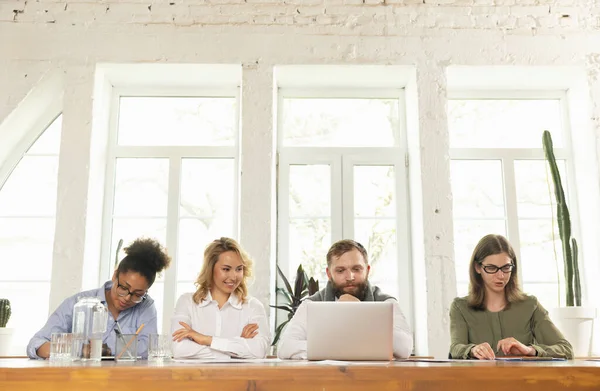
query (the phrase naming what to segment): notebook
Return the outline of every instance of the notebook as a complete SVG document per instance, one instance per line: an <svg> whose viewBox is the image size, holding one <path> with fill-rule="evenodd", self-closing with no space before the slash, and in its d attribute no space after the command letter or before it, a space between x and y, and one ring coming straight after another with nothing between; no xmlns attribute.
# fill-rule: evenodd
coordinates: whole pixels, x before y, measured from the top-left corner
<svg viewBox="0 0 600 391"><path fill-rule="evenodd" d="M307 301L307 359L312 360L341 360L346 361L355 360L366 361L383 360L388 361L393 360L393 302L319 302Z"/></svg>

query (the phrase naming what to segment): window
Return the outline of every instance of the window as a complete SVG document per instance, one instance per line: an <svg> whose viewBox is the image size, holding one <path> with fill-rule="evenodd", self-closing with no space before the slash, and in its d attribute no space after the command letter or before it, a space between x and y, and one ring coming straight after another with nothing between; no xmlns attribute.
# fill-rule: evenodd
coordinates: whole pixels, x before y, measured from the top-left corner
<svg viewBox="0 0 600 391"><path fill-rule="evenodd" d="M402 90L351 90L333 91L280 89L279 98L278 245L278 264L292 281L298 265L302 264L308 275L319 280L321 289L326 283L326 253L333 242L342 239L355 239L365 246L369 255L371 270L369 278L372 284L377 285L385 292L397 296L407 316L412 319L409 254L408 243L408 211L405 158L406 154Z"/></svg>
<svg viewBox="0 0 600 391"><path fill-rule="evenodd" d="M56 211L57 179L62 119L59 114L24 154L6 181L0 185L0 258L4 263L3 272L0 276L0 298L9 298L13 310L8 326L16 329L13 341L13 346L24 347L31 337L46 321L48 313L48 300L50 289Z"/></svg>
<svg viewBox="0 0 600 391"><path fill-rule="evenodd" d="M204 248L210 241L222 236L237 237L238 183L238 89L214 90L191 95L146 95L117 91L114 104L115 119L110 142L110 151L104 223L104 250L109 261L103 273L103 277L110 278L115 265L115 253L119 240L123 239L125 246L140 236L153 237L166 246L173 261L170 269L157 278L149 293L154 300L158 314L158 327L167 330L176 299L183 293L195 291L194 283L202 265Z"/></svg>
<svg viewBox="0 0 600 391"><path fill-rule="evenodd" d="M459 297L466 295L469 281L468 266L472 252L478 240L487 233L495 233L505 235L513 245L520 263L519 275L525 292L536 296L546 308L559 306L559 282L563 272L560 240L552 215L555 211L552 179L547 175L542 145L542 130L549 130L552 134L555 152L562 171L563 185L567 190L569 182L567 163L565 105L562 93L551 93L480 96L466 93L455 96L448 101L448 113L451 155L451 177L454 207L455 247L456 271ZM574 206L569 202L572 211Z"/></svg>

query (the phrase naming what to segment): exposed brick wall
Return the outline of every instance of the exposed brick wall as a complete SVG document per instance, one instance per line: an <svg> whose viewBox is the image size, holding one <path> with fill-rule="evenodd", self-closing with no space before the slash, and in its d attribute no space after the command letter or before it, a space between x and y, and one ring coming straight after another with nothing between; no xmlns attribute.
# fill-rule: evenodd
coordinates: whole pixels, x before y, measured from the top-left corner
<svg viewBox="0 0 600 391"><path fill-rule="evenodd" d="M92 26L118 24L144 25L165 24L184 26L222 25L227 26L294 26L305 32L311 32L315 26L329 27L331 32L363 35L394 35L405 34L413 29L432 28L457 29L533 30L537 32L571 30L575 29L600 30L600 1L596 0L366 0L228 0L192 1L178 0L118 1L114 0L94 1L90 0L68 1L36 0L18 1L0 1L0 22L25 23L39 23Z"/></svg>

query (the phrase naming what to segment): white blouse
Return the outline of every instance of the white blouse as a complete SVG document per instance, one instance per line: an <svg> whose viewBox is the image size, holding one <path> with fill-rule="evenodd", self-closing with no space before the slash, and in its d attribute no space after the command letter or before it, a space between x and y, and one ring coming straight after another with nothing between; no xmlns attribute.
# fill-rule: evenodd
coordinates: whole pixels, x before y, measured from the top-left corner
<svg viewBox="0 0 600 391"><path fill-rule="evenodd" d="M182 321L191 326L193 330L204 335L212 336L212 342L210 346L201 345L189 339L185 339L179 342L173 341L172 350L175 359L187 358L200 359L255 358L264 358L267 354L271 338L264 307L256 298L248 297L246 303L241 303L237 295L232 294L220 310L217 301L212 299L210 292L200 304L193 303L193 293L185 293L177 301L175 312L171 322L171 333L183 327L178 323ZM240 336L244 327L251 323L258 323L258 334L253 338L247 339Z"/></svg>

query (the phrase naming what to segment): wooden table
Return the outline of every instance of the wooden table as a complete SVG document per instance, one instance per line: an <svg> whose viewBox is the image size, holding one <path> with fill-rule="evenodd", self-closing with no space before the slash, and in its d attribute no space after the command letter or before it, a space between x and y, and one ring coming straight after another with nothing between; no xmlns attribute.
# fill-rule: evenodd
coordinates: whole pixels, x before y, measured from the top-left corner
<svg viewBox="0 0 600 391"><path fill-rule="evenodd" d="M352 391L361 390L409 390L413 391L446 390L513 391L600 390L600 362L579 360L562 362L482 362L472 361L445 363L403 362L360 364L349 364L275 360L271 363L217 364L149 363L145 361L130 363L101 362L96 364L65 365L25 359L0 359L0 390L36 390L103 390L161 391L180 390L246 390L259 391L282 390L286 391L307 390L331 391L336 390Z"/></svg>

